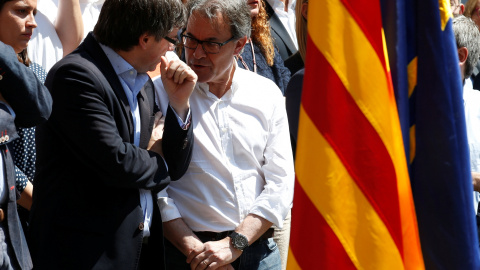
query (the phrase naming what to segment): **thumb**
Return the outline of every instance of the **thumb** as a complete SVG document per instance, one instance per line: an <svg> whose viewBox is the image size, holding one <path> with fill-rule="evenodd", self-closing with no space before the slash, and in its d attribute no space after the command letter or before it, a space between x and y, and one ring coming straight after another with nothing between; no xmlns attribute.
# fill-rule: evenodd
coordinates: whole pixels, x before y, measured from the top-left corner
<svg viewBox="0 0 480 270"><path fill-rule="evenodd" d="M164 75L166 76L168 68L168 61L166 57L165 56L161 56L161 63L160 70L161 76L163 79Z"/></svg>

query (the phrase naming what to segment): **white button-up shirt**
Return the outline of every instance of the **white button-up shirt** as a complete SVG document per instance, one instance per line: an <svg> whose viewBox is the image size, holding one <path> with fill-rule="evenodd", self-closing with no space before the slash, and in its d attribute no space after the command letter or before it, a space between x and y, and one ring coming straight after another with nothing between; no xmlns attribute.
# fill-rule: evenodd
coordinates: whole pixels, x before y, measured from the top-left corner
<svg viewBox="0 0 480 270"><path fill-rule="evenodd" d="M186 173L181 179L171 182L168 188L160 193L158 202L164 222L181 217L193 231L213 231L217 232L235 229L249 213L262 217L280 227L292 205L294 181L293 161L284 98L276 85L271 81L252 72L236 68L231 88L220 99L210 92L208 84L198 82L190 99L194 132L194 143L191 163Z"/></svg>
<svg viewBox="0 0 480 270"><path fill-rule="evenodd" d="M480 172L480 91L473 89L472 81L470 79L466 79L463 89L463 96L465 108L466 126L468 141L470 156L471 171L476 172ZM473 201L475 213L477 215L479 200L480 202L480 193L473 190Z"/></svg>

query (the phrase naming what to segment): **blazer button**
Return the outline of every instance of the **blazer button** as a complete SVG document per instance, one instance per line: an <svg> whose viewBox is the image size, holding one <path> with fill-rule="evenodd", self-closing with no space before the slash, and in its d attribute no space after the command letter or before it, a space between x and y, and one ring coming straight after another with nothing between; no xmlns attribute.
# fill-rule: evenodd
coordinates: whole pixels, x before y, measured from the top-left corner
<svg viewBox="0 0 480 270"><path fill-rule="evenodd" d="M184 140L184 145L183 143L182 149L185 149L187 145L188 141L188 140L186 137Z"/></svg>
<svg viewBox="0 0 480 270"><path fill-rule="evenodd" d="M139 230L143 231L144 227L144 223L142 222L141 222L138 227Z"/></svg>

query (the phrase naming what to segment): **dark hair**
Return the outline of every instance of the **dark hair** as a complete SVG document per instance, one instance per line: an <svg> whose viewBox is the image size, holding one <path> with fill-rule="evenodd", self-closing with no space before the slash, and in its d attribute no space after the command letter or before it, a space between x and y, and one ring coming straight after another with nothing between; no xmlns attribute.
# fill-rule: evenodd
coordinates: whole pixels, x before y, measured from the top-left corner
<svg viewBox="0 0 480 270"><path fill-rule="evenodd" d="M234 39L239 39L246 36L250 38L251 28L251 21L250 10L245 0L189 0L187 4L188 16L189 20L193 12L197 11L214 23L213 19L218 18L218 13L222 14L224 22L225 23L230 26L231 33Z"/></svg>
<svg viewBox="0 0 480 270"><path fill-rule="evenodd" d="M12 1L14 0L0 0L0 11L1 11L3 7L6 2Z"/></svg>
<svg viewBox="0 0 480 270"><path fill-rule="evenodd" d="M137 44L141 35L146 33L154 36L157 41L168 35L174 28L181 28L185 24L186 18L185 8L180 0L106 0L101 10L98 21L94 29L94 35L99 42L116 50L128 51Z"/></svg>
<svg viewBox="0 0 480 270"><path fill-rule="evenodd" d="M19 61L27 66L29 66L30 62L30 60L27 53L27 49L25 47L25 49L21 51L21 52L17 54L17 58ZM6 2L12 1L14 0L0 0L0 11L2 10ZM7 45L9 45L8 43Z"/></svg>

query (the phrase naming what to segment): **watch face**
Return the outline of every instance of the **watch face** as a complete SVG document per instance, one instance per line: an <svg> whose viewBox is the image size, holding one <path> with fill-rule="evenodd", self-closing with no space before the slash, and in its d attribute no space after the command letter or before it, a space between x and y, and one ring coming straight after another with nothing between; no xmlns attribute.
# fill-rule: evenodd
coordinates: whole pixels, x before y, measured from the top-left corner
<svg viewBox="0 0 480 270"><path fill-rule="evenodd" d="M248 240L244 235L240 234L236 234L234 238L233 239L233 244L236 248L241 250L245 249L248 245Z"/></svg>

